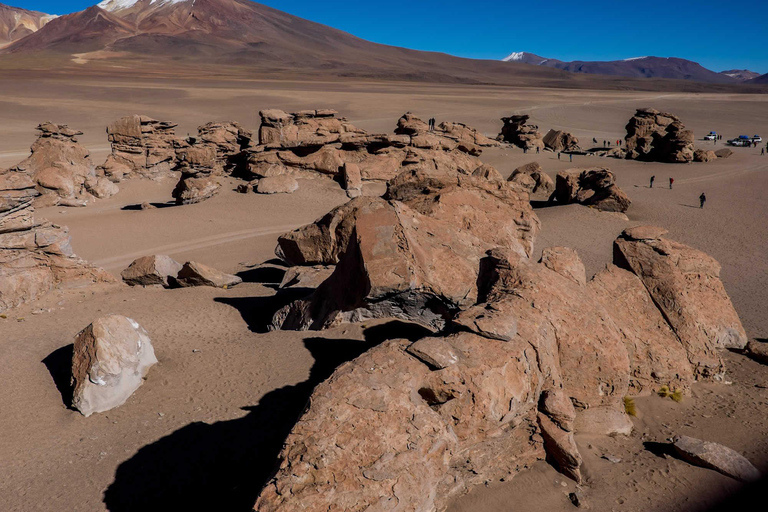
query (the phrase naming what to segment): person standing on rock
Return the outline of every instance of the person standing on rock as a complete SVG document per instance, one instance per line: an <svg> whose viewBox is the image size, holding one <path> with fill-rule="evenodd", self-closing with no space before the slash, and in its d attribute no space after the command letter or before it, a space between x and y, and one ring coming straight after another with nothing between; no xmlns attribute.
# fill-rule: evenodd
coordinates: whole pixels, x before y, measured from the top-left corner
<svg viewBox="0 0 768 512"><path fill-rule="evenodd" d="M700 207L702 210L706 201L706 196L704 192L703 191L699 198L700 202Z"/></svg>
<svg viewBox="0 0 768 512"><path fill-rule="evenodd" d="M674 178L671 178L670 176L669 183L669 188L671 189L673 188Z"/></svg>
<svg viewBox="0 0 768 512"><path fill-rule="evenodd" d="M656 178L654 174L650 179L650 188L653 188L654 182Z"/></svg>

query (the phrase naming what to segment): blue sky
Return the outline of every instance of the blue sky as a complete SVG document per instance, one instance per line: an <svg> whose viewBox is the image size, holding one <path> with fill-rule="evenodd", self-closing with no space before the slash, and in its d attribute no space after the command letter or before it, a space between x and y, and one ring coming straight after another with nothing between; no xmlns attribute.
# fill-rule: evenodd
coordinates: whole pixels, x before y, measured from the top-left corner
<svg viewBox="0 0 768 512"><path fill-rule="evenodd" d="M507 0L441 0L414 0L407 3L357 2L345 0L263 0L262 3L298 16L335 27L371 41L423 50L438 51L470 58L499 59L514 51L524 51L562 60L613 60L639 56L673 56L690 59L716 71L735 68L768 73L768 10L762 0L743 3L720 0L648 0L644 2L604 1L576 2L572 0L527 1ZM84 9L99 0L0 0L17 6L55 14L63 14Z"/></svg>

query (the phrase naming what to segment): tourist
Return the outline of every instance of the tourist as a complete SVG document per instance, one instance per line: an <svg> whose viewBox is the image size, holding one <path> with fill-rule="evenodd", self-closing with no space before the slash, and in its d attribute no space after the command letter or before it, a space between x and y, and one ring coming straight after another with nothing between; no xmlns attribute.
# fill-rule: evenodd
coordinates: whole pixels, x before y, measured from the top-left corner
<svg viewBox="0 0 768 512"><path fill-rule="evenodd" d="M540 152L540 147L537 146L536 149L536 153L539 154Z"/></svg>
<svg viewBox="0 0 768 512"><path fill-rule="evenodd" d="M561 157L561 153L559 151L557 154L558 159L559 161Z"/></svg>
<svg viewBox="0 0 768 512"><path fill-rule="evenodd" d="M569 156L570 162L573 162L573 154L571 153L569 153Z"/></svg>
<svg viewBox="0 0 768 512"><path fill-rule="evenodd" d="M706 201L706 196L704 192L703 191L699 198L700 202L700 207L702 210Z"/></svg>
<svg viewBox="0 0 768 512"><path fill-rule="evenodd" d="M671 178L670 176L669 181L669 188L671 189L673 188L674 178Z"/></svg>
<svg viewBox="0 0 768 512"><path fill-rule="evenodd" d="M653 175L652 177L651 175L650 182L650 188L653 188L653 186L655 179L655 175Z"/></svg>

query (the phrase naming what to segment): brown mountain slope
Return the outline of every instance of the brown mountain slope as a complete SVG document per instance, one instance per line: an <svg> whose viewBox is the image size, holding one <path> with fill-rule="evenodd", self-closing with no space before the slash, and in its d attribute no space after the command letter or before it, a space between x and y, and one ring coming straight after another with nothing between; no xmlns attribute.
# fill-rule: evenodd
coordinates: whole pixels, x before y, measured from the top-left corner
<svg viewBox="0 0 768 512"><path fill-rule="evenodd" d="M710 86L692 83L684 85L665 82L640 82L623 78L586 76L549 68L516 63L464 59L443 54L418 51L372 43L333 28L296 17L249 0L107 0L82 12L62 17L0 52L0 69L26 70L33 69L65 72L76 67L79 73L138 73L193 76L227 75L266 78L345 78L474 83L552 87L699 91L714 90Z"/></svg>
<svg viewBox="0 0 768 512"><path fill-rule="evenodd" d="M0 3L0 49L13 42L23 38L37 31L50 21L56 17L44 13L8 6Z"/></svg>

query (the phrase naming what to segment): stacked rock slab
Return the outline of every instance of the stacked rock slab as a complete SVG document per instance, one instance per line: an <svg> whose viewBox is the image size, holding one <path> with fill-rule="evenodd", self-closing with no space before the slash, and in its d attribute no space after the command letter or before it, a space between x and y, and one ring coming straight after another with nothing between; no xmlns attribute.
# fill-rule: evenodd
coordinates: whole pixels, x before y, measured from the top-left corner
<svg viewBox="0 0 768 512"><path fill-rule="evenodd" d="M510 143L526 149L545 148L542 138L542 134L538 131L538 127L534 125L528 124L529 115L515 115L502 118L504 124L497 140Z"/></svg>
<svg viewBox="0 0 768 512"><path fill-rule="evenodd" d="M12 170L27 174L35 183L36 189L42 195L35 201L38 206L60 205L69 206L83 206L94 197L108 197L117 192L116 188L107 182L105 178L98 178L88 150L77 142L77 137L83 133L65 126L47 122L36 127L40 134L31 148L31 155Z"/></svg>
<svg viewBox="0 0 768 512"><path fill-rule="evenodd" d="M576 481L580 481L582 460L573 438L574 432L630 432L633 427L624 410L624 396L650 393L663 384L686 391L695 378L719 378L713 374L699 371L701 360L716 345L700 334L741 332L741 325L709 262L698 252L665 239L660 228L642 227L627 230L617 242L617 262L631 271L611 266L588 282L577 254L569 248L546 248L539 263L503 248L488 249L478 266L471 259L465 271L476 271L477 293L472 292L466 278L466 299L447 320L445 334L415 341L390 340L340 367L330 379L316 388L308 409L285 441L279 471L263 490L254 508L260 512L389 509L442 511L452 499L476 485L506 479L544 457ZM314 293L342 297L357 278L370 279L372 298L386 301L395 293L446 290L443 270L460 279L457 268L437 268L451 253L432 258L418 256L430 250L406 224L404 206L378 201L355 218L354 237L333 275ZM424 215L416 224L435 236L437 246L452 229L451 250L459 254L475 228L444 220L440 226ZM663 301L678 312L682 307L703 329L692 333L689 322L670 320L670 312L656 305ZM397 317L419 322L425 320L423 310L402 307ZM679 294L676 303L655 293L672 288ZM720 346L738 345L729 334L727 343L720 338ZM712 320L712 307L722 310ZM643 245L659 254L649 255Z"/></svg>
<svg viewBox="0 0 768 512"><path fill-rule="evenodd" d="M626 212L631 204L629 197L616 185L613 173L605 168L595 168L591 169L569 169L558 173L556 177L555 190L553 197L559 204L567 204L576 203L597 208L602 211L617 212Z"/></svg>
<svg viewBox="0 0 768 512"><path fill-rule="evenodd" d="M179 141L174 132L175 124L167 122L161 122L144 115L133 115L119 119L107 127L108 138L112 146L112 151L102 168L105 175L113 181L119 181L128 177L138 177L154 179L170 175L172 170L176 167L176 145Z"/></svg>
<svg viewBox="0 0 768 512"><path fill-rule="evenodd" d="M687 130L678 117L671 114L648 108L637 109L635 116L631 118L626 127L627 133L625 140L626 158L671 163L682 163L694 161L694 135L691 130Z"/></svg>
<svg viewBox="0 0 768 512"><path fill-rule="evenodd" d="M34 217L34 209L30 200L0 199L0 312L34 300L56 287L85 285L100 282L113 282L114 278L101 269L92 266L75 256L70 245L70 239L67 228L58 226L45 221L37 222Z"/></svg>

